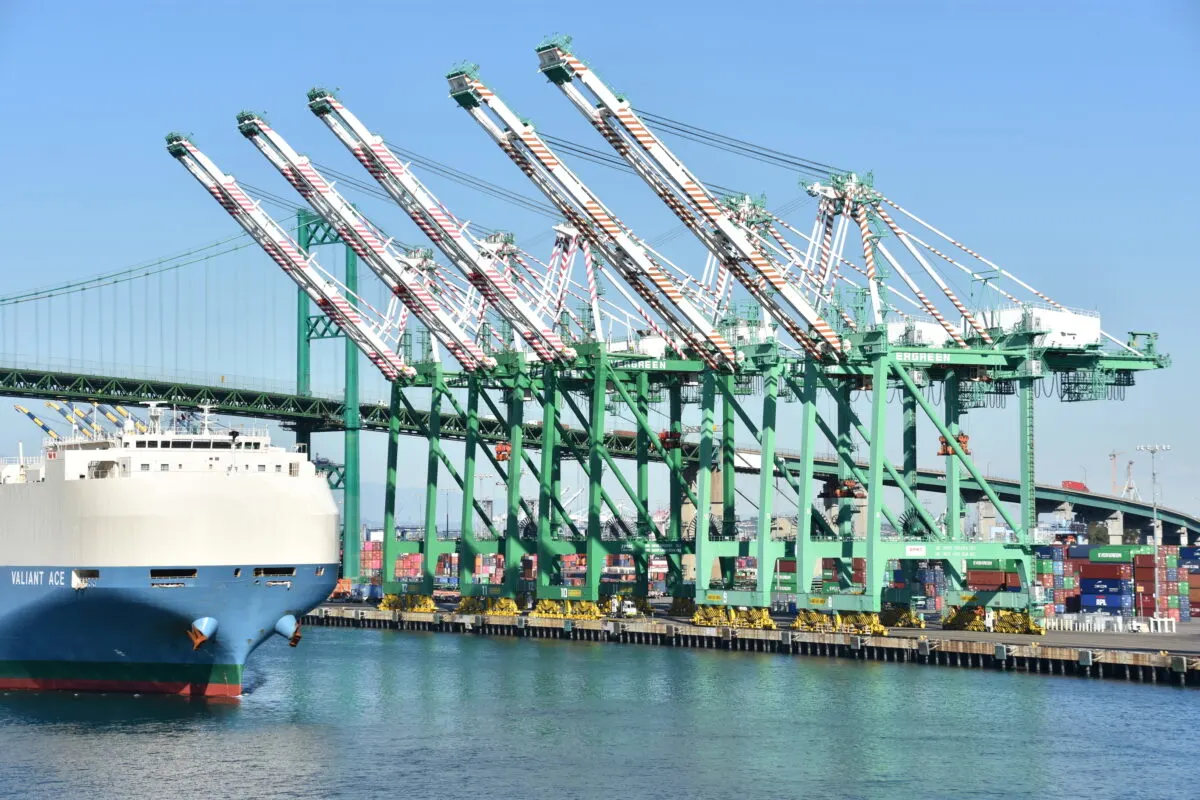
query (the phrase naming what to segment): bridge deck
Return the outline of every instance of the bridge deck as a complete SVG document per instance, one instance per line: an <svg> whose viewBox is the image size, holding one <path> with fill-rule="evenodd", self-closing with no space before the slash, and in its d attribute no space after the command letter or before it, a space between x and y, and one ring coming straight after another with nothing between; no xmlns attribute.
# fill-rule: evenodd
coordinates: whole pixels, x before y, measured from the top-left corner
<svg viewBox="0 0 1200 800"><path fill-rule="evenodd" d="M181 408L195 408L209 404L217 414L273 420L290 427L304 427L316 432L342 430L344 405L336 398L305 396L250 387L202 385L176 381L118 377L22 368L0 368L0 393L5 396L128 404L159 402ZM1146 502L1040 484L1035 491L1040 508L1051 508L1067 501L1084 514L1098 519L1118 511L1135 520L1150 520L1153 506ZM387 431L389 406L381 401L361 404L362 425L365 430ZM1164 524L1200 534L1200 517L1180 510L1159 507L1158 513ZM637 454L633 432L609 431L605 442L614 457L631 458ZM400 431L406 435L421 435L429 423L428 413L418 410L414 413L400 409ZM442 438L454 440L466 438L466 419L454 413L442 413L440 431ZM482 441L497 442L507 439L506 424L494 418L481 416L479 433ZM919 490L945 492L945 472L922 467L918 472ZM1003 501L1019 500L1019 480L985 476ZM739 449L738 472L758 473L760 460L756 449ZM525 424L525 446L536 450L542 438L540 421ZM831 455L817 458L816 473L823 478L836 475L836 461ZM562 444L586 452L587 438L583 431L571 429ZM685 460L695 461L697 445L686 441L682 447ZM977 483L965 475L960 485L965 493L979 492ZM779 451L784 462L794 461L797 454Z"/></svg>

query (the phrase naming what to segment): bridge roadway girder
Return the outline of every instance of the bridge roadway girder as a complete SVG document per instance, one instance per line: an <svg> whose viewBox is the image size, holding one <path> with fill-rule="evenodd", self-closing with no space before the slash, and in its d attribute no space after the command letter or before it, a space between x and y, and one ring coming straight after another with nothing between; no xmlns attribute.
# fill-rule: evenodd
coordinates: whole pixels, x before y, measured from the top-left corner
<svg viewBox="0 0 1200 800"><path fill-rule="evenodd" d="M190 410L208 404L216 414L272 420L289 427L303 427L317 433L343 430L344 405L340 400L230 386L189 384L185 382L89 375L69 372L9 368L0 370L0 394L14 397L125 404L157 403ZM1104 519L1116 510L1124 513L1131 527L1149 523L1153 511L1150 503L1076 491L1039 483L1035 492L1039 509L1051 510L1066 501L1087 518ZM361 403L362 429L388 432L389 408L388 402ZM636 437L633 432L608 431L604 443L614 458L637 458ZM490 417L479 417L479 441L494 443L509 440L506 422ZM428 411L399 409L400 433L415 436L428 427ZM1200 517L1160 507L1157 512L1165 525L1200 533ZM460 441L467 434L465 417L445 412L440 415L440 437ZM585 430L568 429L560 433L559 442L564 449L586 455L589 441ZM941 471L922 469L918 471L918 489L944 493L946 477ZM1019 501L1020 484L1018 480L988 477L989 483L1005 502ZM524 440L528 448L538 451L542 438L541 421L524 424ZM837 463L832 459L816 459L815 474L820 477L837 478ZM684 463L697 461L699 445L685 441L681 447ZM740 458L735 471L747 474L758 474L757 464ZM964 475L959 484L967 496L981 491L974 481ZM782 450L777 455L787 462L794 456Z"/></svg>

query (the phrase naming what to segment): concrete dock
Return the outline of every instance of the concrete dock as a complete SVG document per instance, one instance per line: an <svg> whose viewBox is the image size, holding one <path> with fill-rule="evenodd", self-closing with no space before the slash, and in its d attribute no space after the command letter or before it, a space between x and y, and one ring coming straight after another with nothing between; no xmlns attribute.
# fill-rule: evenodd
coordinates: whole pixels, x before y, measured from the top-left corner
<svg viewBox="0 0 1200 800"><path fill-rule="evenodd" d="M676 618L578 620L440 612L424 613L393 611L358 605L324 605L303 618L304 625L437 632L732 650L909 663L948 667L994 669L1200 687L1200 635L1184 632L1173 634L1128 634L1069 632L1049 632L1042 637L935 630L892 629L887 636L697 626Z"/></svg>

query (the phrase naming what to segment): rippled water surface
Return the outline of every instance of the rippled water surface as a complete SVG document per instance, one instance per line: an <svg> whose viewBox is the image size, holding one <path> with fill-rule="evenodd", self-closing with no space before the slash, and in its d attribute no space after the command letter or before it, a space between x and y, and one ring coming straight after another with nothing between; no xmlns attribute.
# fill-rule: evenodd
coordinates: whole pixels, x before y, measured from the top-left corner
<svg viewBox="0 0 1200 800"><path fill-rule="evenodd" d="M1078 679L738 653L378 631L309 629L297 650L275 641L256 652L248 671L250 691L240 702L213 702L164 697L11 694L0 696L0 795L31 798L188 797L622 798L985 798L1002 797L1175 798L1195 796L1196 724L1200 719L1200 694L1193 690Z"/></svg>

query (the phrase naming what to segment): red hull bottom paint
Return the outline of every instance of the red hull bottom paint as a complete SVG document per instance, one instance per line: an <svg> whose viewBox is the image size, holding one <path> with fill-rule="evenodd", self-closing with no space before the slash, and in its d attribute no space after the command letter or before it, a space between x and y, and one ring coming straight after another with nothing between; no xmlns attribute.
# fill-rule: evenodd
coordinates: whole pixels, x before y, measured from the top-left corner
<svg viewBox="0 0 1200 800"><path fill-rule="evenodd" d="M97 680L58 678L44 679L22 678L0 678L0 691L73 691L160 694L212 697L239 697L242 692L241 684L199 683L152 681Z"/></svg>

